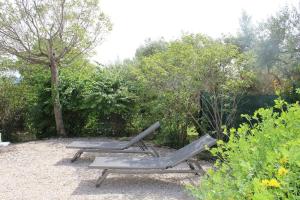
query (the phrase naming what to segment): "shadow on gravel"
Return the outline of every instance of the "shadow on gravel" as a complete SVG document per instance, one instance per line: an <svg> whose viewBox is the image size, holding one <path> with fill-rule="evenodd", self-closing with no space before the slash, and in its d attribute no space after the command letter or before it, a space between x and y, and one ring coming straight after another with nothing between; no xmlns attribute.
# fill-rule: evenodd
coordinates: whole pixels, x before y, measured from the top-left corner
<svg viewBox="0 0 300 200"><path fill-rule="evenodd" d="M107 195L112 196L125 195L127 200L131 196L135 199L161 199L163 196L163 199L193 199L186 193L182 193L182 190L185 190L184 186L178 183L160 179L152 178L148 176L124 176L120 177L108 177L99 188L95 188L95 184L97 177L95 177L95 180L82 180L78 186L72 194L73 195L99 195L99 200L103 194L105 196Z"/></svg>
<svg viewBox="0 0 300 200"><path fill-rule="evenodd" d="M82 157L84 158L81 158L74 162L71 162L71 158L64 158L60 160L56 163L55 162L55 166L68 166L78 168L78 167L87 166L94 160L86 157Z"/></svg>
<svg viewBox="0 0 300 200"><path fill-rule="evenodd" d="M0 147L0 157L3 152L3 156L4 154L5 153L16 152L17 150L15 145L14 144L10 144L10 145L4 147Z"/></svg>

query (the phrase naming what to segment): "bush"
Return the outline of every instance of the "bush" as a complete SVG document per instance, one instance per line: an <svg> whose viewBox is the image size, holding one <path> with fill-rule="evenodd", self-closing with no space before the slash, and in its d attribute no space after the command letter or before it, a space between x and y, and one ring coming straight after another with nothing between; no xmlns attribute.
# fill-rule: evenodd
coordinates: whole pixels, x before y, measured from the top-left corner
<svg viewBox="0 0 300 200"><path fill-rule="evenodd" d="M219 158L215 165L216 171L210 170L207 175L201 183L199 187L188 187L193 195L199 199L204 199L208 200L213 199L254 199L258 200L279 199L299 199L300 195L300 181L299 183L300 171L300 107L298 103L292 104L288 104L282 100L276 100L274 108L266 109L262 108L256 111L252 117L247 115L243 116L250 122L242 124L238 129L230 129L229 143L218 142L218 147L210 151Z"/></svg>
<svg viewBox="0 0 300 200"><path fill-rule="evenodd" d="M2 138L4 141L8 140L12 142L13 138L12 134L24 129L24 113L26 112L25 99L22 94L26 91L26 88L19 85L16 78L10 77L3 76L2 78L0 73L0 131L2 134Z"/></svg>
<svg viewBox="0 0 300 200"><path fill-rule="evenodd" d="M88 64L82 65L76 65L60 69L60 98L62 107L64 123L68 136L97 136L101 135L112 136L123 136L126 134L125 130L132 112L134 105L134 94L129 91L125 82L115 72L108 69L100 69ZM57 136L55 126L51 93L50 74L44 70L39 70L39 76L24 76L23 84L28 85L30 80L32 94L25 94L34 96L29 103L29 109L26 126L26 131L34 134L38 138L44 138Z"/></svg>

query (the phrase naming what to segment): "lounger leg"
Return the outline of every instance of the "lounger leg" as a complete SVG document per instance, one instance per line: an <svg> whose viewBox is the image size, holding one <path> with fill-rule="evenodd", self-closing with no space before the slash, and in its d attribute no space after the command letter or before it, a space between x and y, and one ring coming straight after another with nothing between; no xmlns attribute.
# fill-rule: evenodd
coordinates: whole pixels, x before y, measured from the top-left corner
<svg viewBox="0 0 300 200"><path fill-rule="evenodd" d="M197 173L199 172L195 173L198 175L202 175L206 173L205 172L198 161L194 160L187 160L187 162L191 169L193 170L197 169L196 170L200 171L201 174ZM192 169L190 165L193 165L191 166L195 169Z"/></svg>
<svg viewBox="0 0 300 200"><path fill-rule="evenodd" d="M191 170L195 170L196 169L194 165L193 166L192 162L188 161L185 162L187 163ZM195 175L199 175L200 174L196 172Z"/></svg>
<svg viewBox="0 0 300 200"><path fill-rule="evenodd" d="M84 151L81 150L77 151L77 152L71 160L71 162L72 162L76 161L82 154L83 152Z"/></svg>
<svg viewBox="0 0 300 200"><path fill-rule="evenodd" d="M108 173L107 169L104 169L102 172L102 174L98 179L96 183L96 187L99 187L105 179L107 177Z"/></svg>
<svg viewBox="0 0 300 200"><path fill-rule="evenodd" d="M152 156L156 157L159 157L159 153L150 145L148 146L142 141L140 141L137 145L142 149L140 150L145 151L148 150L148 152L150 148L151 151L149 152Z"/></svg>
<svg viewBox="0 0 300 200"><path fill-rule="evenodd" d="M143 151L147 150L146 149L144 145L140 142L136 144L138 145L138 147Z"/></svg>
<svg viewBox="0 0 300 200"><path fill-rule="evenodd" d="M151 146L148 147L152 150L152 155L154 155L154 157L159 157L159 153L155 150L156 149Z"/></svg>
<svg viewBox="0 0 300 200"><path fill-rule="evenodd" d="M143 141L139 141L139 144L146 149L147 149L147 147Z"/></svg>
<svg viewBox="0 0 300 200"><path fill-rule="evenodd" d="M200 162L195 161L193 162L194 164L198 169L199 170L200 170L202 175L206 173L205 172L199 163Z"/></svg>

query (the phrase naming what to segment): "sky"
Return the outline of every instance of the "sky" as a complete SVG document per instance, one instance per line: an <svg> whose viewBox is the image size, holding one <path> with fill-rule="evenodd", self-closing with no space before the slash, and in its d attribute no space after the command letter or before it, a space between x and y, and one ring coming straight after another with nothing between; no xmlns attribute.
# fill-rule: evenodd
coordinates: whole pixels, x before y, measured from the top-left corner
<svg viewBox="0 0 300 200"><path fill-rule="evenodd" d="M137 48L143 44L146 39L150 38L153 40L163 38L167 40L173 40L178 38L184 33L203 33L213 37L218 37L224 34L234 34L238 31L240 18L243 10L247 12L252 18L254 23L265 19L278 11L280 7L287 5L299 5L300 0L206 0L115 0L100 0L102 10L106 15L110 17L113 27L112 31L107 35L103 43L96 48L96 55L93 60L103 64L110 64L124 59L133 57Z"/></svg>

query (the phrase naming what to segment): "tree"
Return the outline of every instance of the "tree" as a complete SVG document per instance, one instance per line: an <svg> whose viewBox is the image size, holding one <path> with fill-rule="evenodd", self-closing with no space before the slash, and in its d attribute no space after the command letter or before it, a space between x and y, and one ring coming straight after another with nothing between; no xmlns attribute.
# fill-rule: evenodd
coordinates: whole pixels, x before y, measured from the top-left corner
<svg viewBox="0 0 300 200"><path fill-rule="evenodd" d="M243 11L241 16L239 20L239 28L236 34L237 35L225 35L223 39L225 43L230 44L237 45L235 46L239 47L239 51L245 53L249 53L252 51L257 39L256 35L257 29L255 25L252 21L252 17L249 15L244 11Z"/></svg>
<svg viewBox="0 0 300 200"><path fill-rule="evenodd" d="M294 76L293 75L295 72L295 66L297 69L299 62L300 58L299 54L300 50L299 40L300 32L300 10L295 7L288 7L286 6L274 15L268 18L267 21L260 24L260 28L258 32L258 40L255 48L258 59L259 65L267 67L268 71L277 68L281 74L286 77Z"/></svg>
<svg viewBox="0 0 300 200"><path fill-rule="evenodd" d="M253 46L256 39L255 32L255 28L253 24L252 23L252 18L244 11L243 10L242 15L239 21L240 25L240 29L237 35L237 40L236 42L237 44L243 52L250 50Z"/></svg>
<svg viewBox="0 0 300 200"><path fill-rule="evenodd" d="M135 57L141 59L141 58L153 55L159 52L166 51L168 43L162 38L156 41L152 41L150 38L146 40L144 45L142 45L136 50Z"/></svg>
<svg viewBox="0 0 300 200"><path fill-rule="evenodd" d="M293 6L285 6L279 10L276 14L270 17L264 22L260 23L260 27L257 32L257 40L254 49L256 64L261 73L262 69L265 69L266 73L263 78L265 80L268 75L272 80L271 85L279 92L285 96L284 92L289 96L297 95L295 89L300 82L300 47L299 43L300 35L300 9Z"/></svg>
<svg viewBox="0 0 300 200"><path fill-rule="evenodd" d="M143 93L139 96L152 107L153 112L156 116L159 112L162 117L162 123L168 124L172 139L177 135L177 140L171 142L183 145L186 141L189 128L195 127L200 134L210 131L221 140L223 136L223 125L232 126L237 110L237 104L251 82L251 73L245 72L244 67L247 63L247 57L243 54L239 52L237 47L199 34L195 35L185 35L180 39L168 43L166 50L142 57L134 70L138 80L144 84ZM151 106L151 102L155 101Z"/></svg>
<svg viewBox="0 0 300 200"><path fill-rule="evenodd" d="M59 95L59 75L58 66L63 66L71 62L80 55L89 53L104 37L107 32L111 30L111 25L109 20L100 10L98 0L47 0L43 1L31 0L15 0L0 2L0 52L14 56L31 64L45 65L50 68L51 74L51 90L56 126L57 133L62 136L66 135L62 115L62 110Z"/></svg>

